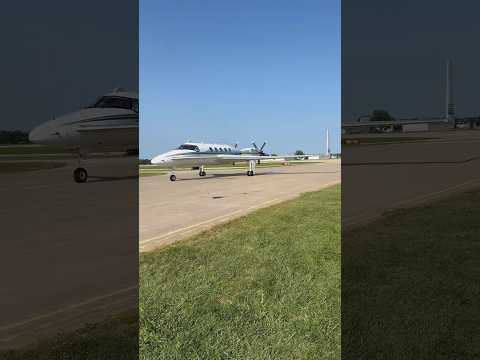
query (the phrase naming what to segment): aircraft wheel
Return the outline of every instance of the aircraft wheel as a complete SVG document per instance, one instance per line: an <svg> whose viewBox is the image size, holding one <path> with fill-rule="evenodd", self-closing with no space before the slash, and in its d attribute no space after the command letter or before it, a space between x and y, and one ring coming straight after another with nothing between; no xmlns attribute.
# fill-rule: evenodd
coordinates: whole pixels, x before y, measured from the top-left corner
<svg viewBox="0 0 480 360"><path fill-rule="evenodd" d="M249 171L251 170L247 171L247 176L253 176L253 171Z"/></svg>
<svg viewBox="0 0 480 360"><path fill-rule="evenodd" d="M199 174L199 176L204 177L202 176L206 176L206 172L204 171L200 171Z"/></svg>
<svg viewBox="0 0 480 360"><path fill-rule="evenodd" d="M76 168L73 173L73 175L75 182L79 183L83 183L87 181L88 177L88 175L87 171L83 168Z"/></svg>
<svg viewBox="0 0 480 360"><path fill-rule="evenodd" d="M170 181L172 181L172 182L176 181L176 176L172 174L171 176L170 174Z"/></svg>

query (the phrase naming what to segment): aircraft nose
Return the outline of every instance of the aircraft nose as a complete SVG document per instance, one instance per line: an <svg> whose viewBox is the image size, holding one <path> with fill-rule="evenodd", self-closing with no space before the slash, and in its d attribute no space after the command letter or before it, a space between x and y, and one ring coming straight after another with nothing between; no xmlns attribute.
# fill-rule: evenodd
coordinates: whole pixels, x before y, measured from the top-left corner
<svg viewBox="0 0 480 360"><path fill-rule="evenodd" d="M46 145L50 145L59 144L61 139L59 134L51 124L47 122L43 124L36 127L30 131L28 137L30 142L40 144Z"/></svg>
<svg viewBox="0 0 480 360"><path fill-rule="evenodd" d="M154 156L156 157L152 158L151 163L152 164L159 164L163 162L162 156Z"/></svg>
<svg viewBox="0 0 480 360"><path fill-rule="evenodd" d="M44 141L44 132L41 126L37 126L39 127L36 127L29 132L28 138L30 142L34 143L38 143L42 142L43 139Z"/></svg>
<svg viewBox="0 0 480 360"><path fill-rule="evenodd" d="M166 165L168 163L168 159L163 155L158 155L151 160L151 164L158 165Z"/></svg>

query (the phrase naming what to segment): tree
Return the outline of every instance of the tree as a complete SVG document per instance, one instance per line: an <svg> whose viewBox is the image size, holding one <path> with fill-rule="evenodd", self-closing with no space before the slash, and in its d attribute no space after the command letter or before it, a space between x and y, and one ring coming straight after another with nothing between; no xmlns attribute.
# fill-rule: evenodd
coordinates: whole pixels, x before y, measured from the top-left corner
<svg viewBox="0 0 480 360"><path fill-rule="evenodd" d="M389 113L388 111L380 109L375 109L377 110L373 110L370 116L370 121L386 121L386 122L395 120Z"/></svg>
<svg viewBox="0 0 480 360"><path fill-rule="evenodd" d="M296 150L295 153L295 155L305 155L305 153L301 150Z"/></svg>
<svg viewBox="0 0 480 360"><path fill-rule="evenodd" d="M28 133L24 131L18 130L8 131L10 130L0 130L0 144L28 144L29 142L28 137Z"/></svg>

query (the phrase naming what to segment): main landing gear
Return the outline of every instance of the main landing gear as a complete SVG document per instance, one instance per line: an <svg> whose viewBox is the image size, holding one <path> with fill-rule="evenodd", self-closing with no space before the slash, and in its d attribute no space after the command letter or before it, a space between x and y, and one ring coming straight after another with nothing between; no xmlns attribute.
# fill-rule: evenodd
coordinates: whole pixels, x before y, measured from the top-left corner
<svg viewBox="0 0 480 360"><path fill-rule="evenodd" d="M247 172L247 176L253 176L255 175L256 161L254 160L250 160L249 163L249 170Z"/></svg>
<svg viewBox="0 0 480 360"><path fill-rule="evenodd" d="M176 182L176 177L173 173L171 176L170 174L170 181L174 182L175 180Z"/></svg>
<svg viewBox="0 0 480 360"><path fill-rule="evenodd" d="M75 182L80 183L84 183L87 181L88 177L88 173L86 169L80 166L82 161L85 158L79 150L78 155L78 160L77 160L79 167L76 168L73 173L73 177Z"/></svg>
<svg viewBox="0 0 480 360"><path fill-rule="evenodd" d="M206 173L204 169L204 165L201 165L200 167L199 176L202 177L206 176Z"/></svg>

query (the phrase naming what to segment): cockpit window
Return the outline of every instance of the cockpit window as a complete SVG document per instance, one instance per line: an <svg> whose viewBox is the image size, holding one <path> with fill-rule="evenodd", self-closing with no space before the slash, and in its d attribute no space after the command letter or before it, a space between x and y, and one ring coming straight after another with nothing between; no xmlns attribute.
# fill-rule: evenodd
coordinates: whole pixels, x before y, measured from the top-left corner
<svg viewBox="0 0 480 360"><path fill-rule="evenodd" d="M210 152L214 151L213 150L212 147L209 147Z"/></svg>
<svg viewBox="0 0 480 360"><path fill-rule="evenodd" d="M189 144L183 144L179 146L178 149L183 150L193 150L198 152L199 150L198 146Z"/></svg>
<svg viewBox="0 0 480 360"><path fill-rule="evenodd" d="M102 96L90 107L95 108L114 108L129 109L138 112L138 99L116 96Z"/></svg>

